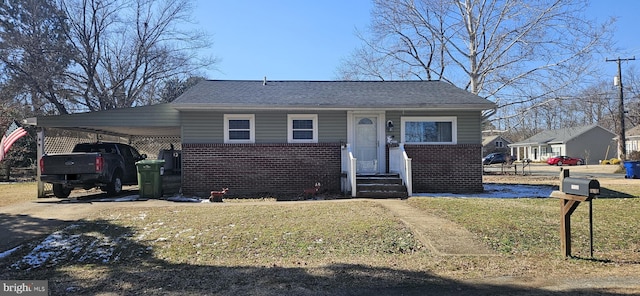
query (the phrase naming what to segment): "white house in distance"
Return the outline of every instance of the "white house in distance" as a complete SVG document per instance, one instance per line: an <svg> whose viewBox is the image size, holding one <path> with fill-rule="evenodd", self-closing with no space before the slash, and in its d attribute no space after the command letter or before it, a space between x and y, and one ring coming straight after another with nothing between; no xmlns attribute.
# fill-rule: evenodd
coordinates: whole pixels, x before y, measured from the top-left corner
<svg viewBox="0 0 640 296"><path fill-rule="evenodd" d="M636 127L629 129L625 134L625 145L627 153L629 153L635 151L640 151L640 126L636 126ZM616 139L618 139L617 136Z"/></svg>
<svg viewBox="0 0 640 296"><path fill-rule="evenodd" d="M550 157L563 155L583 158L586 164L598 164L599 160L608 159L616 156L616 144L614 140L615 134L608 130L596 124L591 125L543 131L525 140L507 145L511 148L511 155L515 156L518 160L529 159L533 161L545 161Z"/></svg>

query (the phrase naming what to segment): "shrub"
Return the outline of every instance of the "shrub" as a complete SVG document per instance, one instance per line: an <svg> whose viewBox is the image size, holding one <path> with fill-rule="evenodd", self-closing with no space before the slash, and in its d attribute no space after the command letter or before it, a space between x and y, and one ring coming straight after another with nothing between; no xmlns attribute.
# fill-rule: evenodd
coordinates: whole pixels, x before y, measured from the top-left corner
<svg viewBox="0 0 640 296"><path fill-rule="evenodd" d="M638 161L640 160L640 151L633 151L629 153L627 157L629 160Z"/></svg>

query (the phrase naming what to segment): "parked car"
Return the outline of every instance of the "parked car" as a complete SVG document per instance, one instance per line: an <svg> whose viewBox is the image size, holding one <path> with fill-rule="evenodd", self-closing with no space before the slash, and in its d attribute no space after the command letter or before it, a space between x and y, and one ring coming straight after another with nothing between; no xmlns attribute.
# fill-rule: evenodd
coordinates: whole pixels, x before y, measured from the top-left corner
<svg viewBox="0 0 640 296"><path fill-rule="evenodd" d="M504 163L511 164L513 157L505 153L490 153L482 159L482 164L485 165L495 164Z"/></svg>
<svg viewBox="0 0 640 296"><path fill-rule="evenodd" d="M582 158L578 158L566 156L554 156L556 157L551 157L547 159L547 163L550 165L555 165L559 166L566 165L582 165L585 163L583 159Z"/></svg>

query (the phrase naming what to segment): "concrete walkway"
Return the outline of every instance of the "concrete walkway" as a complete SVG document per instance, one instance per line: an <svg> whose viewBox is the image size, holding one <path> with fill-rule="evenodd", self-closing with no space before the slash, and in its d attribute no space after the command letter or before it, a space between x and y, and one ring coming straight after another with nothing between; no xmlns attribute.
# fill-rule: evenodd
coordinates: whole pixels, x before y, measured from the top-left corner
<svg viewBox="0 0 640 296"><path fill-rule="evenodd" d="M377 202L389 210L400 220L411 229L418 239L436 255L464 256L465 255L498 255L492 250L491 250L481 242L479 238L463 227L452 221L425 213L425 212L410 206L406 200L388 199L371 199L371 201Z"/></svg>

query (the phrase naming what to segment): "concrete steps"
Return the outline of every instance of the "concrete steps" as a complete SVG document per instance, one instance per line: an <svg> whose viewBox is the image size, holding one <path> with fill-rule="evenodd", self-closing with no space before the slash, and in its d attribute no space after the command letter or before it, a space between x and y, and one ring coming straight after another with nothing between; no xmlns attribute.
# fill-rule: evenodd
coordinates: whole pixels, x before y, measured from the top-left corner
<svg viewBox="0 0 640 296"><path fill-rule="evenodd" d="M408 198L407 187L403 185L402 180L398 174L360 174L356 176L356 197L371 198Z"/></svg>

